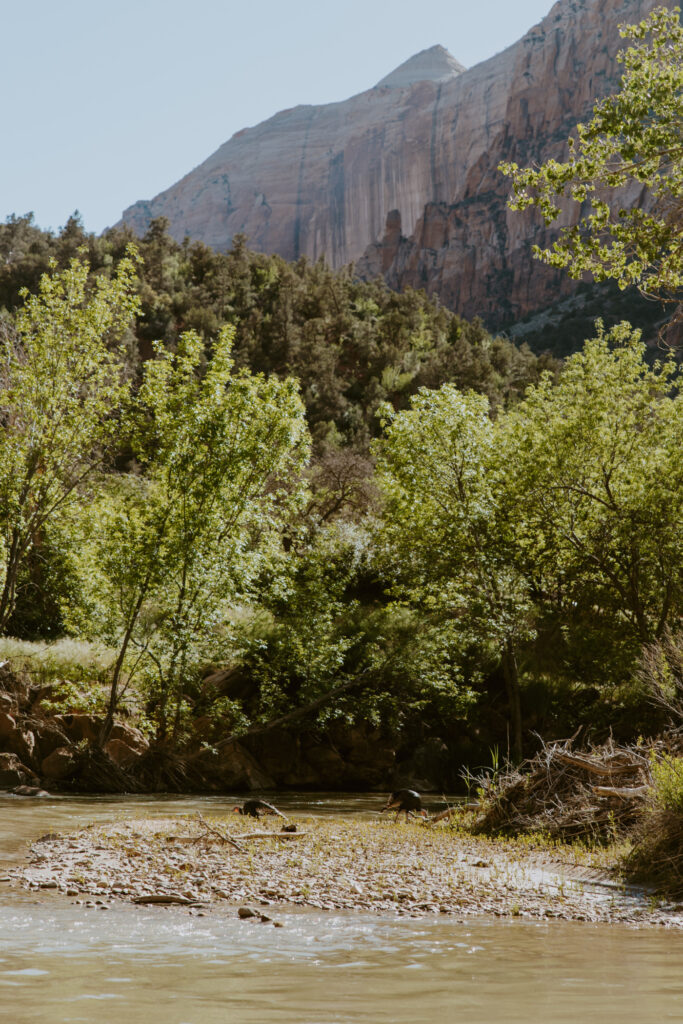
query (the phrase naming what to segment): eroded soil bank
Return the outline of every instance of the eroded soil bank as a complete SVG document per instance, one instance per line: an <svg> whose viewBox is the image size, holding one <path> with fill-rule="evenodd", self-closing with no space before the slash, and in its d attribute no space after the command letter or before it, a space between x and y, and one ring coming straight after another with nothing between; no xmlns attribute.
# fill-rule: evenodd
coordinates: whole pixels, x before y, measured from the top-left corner
<svg viewBox="0 0 683 1024"><path fill-rule="evenodd" d="M588 854L563 847L547 849L531 843L505 843L474 839L452 828L389 821L361 822L336 819L296 818L297 833L280 833L281 821L191 817L122 820L69 832L45 835L31 846L27 864L10 867L4 876L11 884L34 890L53 890L87 906L106 907L117 901L177 905L186 913L234 912L245 906L270 920L276 920L278 907L293 905L333 910L352 909L398 915L487 915L626 923L630 925L683 928L683 905L653 900L645 891L622 886Z"/></svg>

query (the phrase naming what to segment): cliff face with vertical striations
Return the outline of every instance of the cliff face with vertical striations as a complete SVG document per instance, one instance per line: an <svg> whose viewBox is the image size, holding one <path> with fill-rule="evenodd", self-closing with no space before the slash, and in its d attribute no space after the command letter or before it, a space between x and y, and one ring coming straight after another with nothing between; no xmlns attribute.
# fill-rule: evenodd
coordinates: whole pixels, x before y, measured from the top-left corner
<svg viewBox="0 0 683 1024"><path fill-rule="evenodd" d="M434 190L429 180L435 161L424 158L425 132L433 122L435 107L444 88L465 70L439 45L415 56L371 89L346 101L322 106L299 106L279 113L255 127L240 131L190 174L151 201L138 202L124 212L122 220L142 234L153 217L164 216L170 220L171 232L179 241L186 235L221 249L228 248L235 233L247 234L251 246L259 251L276 252L289 259L304 255L315 260L322 254L336 268L361 256L369 243L382 236L388 210L400 208L407 223L415 223Z"/></svg>
<svg viewBox="0 0 683 1024"><path fill-rule="evenodd" d="M566 215L549 231L534 211L521 214L506 209L510 185L497 169L501 161L515 160L520 166L566 156L566 140L576 122L589 117L595 100L615 89L619 74L614 55L623 44L617 31L620 23L641 20L657 3L650 0L560 0L543 21L507 51L470 70L450 86L446 103L454 115L449 129L440 125L440 163L447 178L447 199L440 196L427 201L418 220L406 223L397 210L389 213L384 238L368 247L358 269L367 276L382 272L392 288L422 287L467 318L479 314L491 327L514 321L571 293L577 286L565 273L546 267L531 258L531 245L548 246L568 219ZM638 203L640 192L624 193L625 203Z"/></svg>
<svg viewBox="0 0 683 1024"><path fill-rule="evenodd" d="M541 266L529 257L532 243L547 244L552 236L533 214L514 214L505 209L509 185L496 169L502 159L524 164L563 154L565 141L574 123L590 114L594 100L614 89L619 73L614 57L621 44L617 25L642 19L658 0L559 0L544 19L512 47L467 71L442 47L436 46L411 58L369 90L341 103L295 107L238 133L191 173L152 200L135 203L121 218L142 234L155 216L166 216L176 238L190 237L225 250L236 233L247 234L251 247L289 258L325 256L334 267L354 261L363 276L383 273L391 287L423 287L464 316L480 315L493 326L543 307L575 287L566 275Z"/></svg>

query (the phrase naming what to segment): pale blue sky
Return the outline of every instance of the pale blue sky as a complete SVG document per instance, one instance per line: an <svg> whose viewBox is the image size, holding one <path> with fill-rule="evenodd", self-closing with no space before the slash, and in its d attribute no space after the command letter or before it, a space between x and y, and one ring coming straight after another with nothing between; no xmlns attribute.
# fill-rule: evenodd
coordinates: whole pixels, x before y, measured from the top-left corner
<svg viewBox="0 0 683 1024"><path fill-rule="evenodd" d="M236 131L299 103L321 103L340 100L370 87L410 55L439 42L468 68L511 44L550 10L553 0L347 0L331 4L322 0L241 0L107 0L0 0L2 129L3 151L0 155L0 218L33 211L39 225L58 229L77 208L87 229L98 232L116 221L126 206L159 193L197 165Z"/></svg>

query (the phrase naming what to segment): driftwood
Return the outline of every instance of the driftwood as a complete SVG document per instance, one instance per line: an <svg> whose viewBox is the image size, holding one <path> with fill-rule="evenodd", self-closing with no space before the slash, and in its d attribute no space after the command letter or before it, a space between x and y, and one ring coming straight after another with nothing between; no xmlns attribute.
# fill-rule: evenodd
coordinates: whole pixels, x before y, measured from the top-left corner
<svg viewBox="0 0 683 1024"><path fill-rule="evenodd" d="M481 810L481 804L477 802L469 802L467 803L460 803L445 810L433 816L429 820L429 824L433 824L445 820L462 811L477 811Z"/></svg>
<svg viewBox="0 0 683 1024"><path fill-rule="evenodd" d="M139 904L150 904L167 905L176 904L185 906L190 905L196 905L199 901L190 898L175 894L144 894L133 898L132 902Z"/></svg>
<svg viewBox="0 0 683 1024"><path fill-rule="evenodd" d="M609 797L614 797L622 800L645 799L651 791L649 786L644 785L639 787L622 787L622 788L606 786L596 786L591 787L594 794L598 796Z"/></svg>
<svg viewBox="0 0 683 1024"><path fill-rule="evenodd" d="M266 838L284 840L296 839L308 835L308 832L298 832L294 833L290 832L252 832L243 834L239 837L243 840Z"/></svg>
<svg viewBox="0 0 683 1024"><path fill-rule="evenodd" d="M634 769L633 760L625 760L623 756L606 758L602 762L594 757L583 756L555 747L554 757L559 762L584 771L588 773L611 778L616 774L632 774Z"/></svg>
<svg viewBox="0 0 683 1024"><path fill-rule="evenodd" d="M617 833L629 829L639 817L651 781L648 750L641 747L618 747L612 742L591 750L573 752L570 741L544 745L535 757L518 768L509 767L494 777L487 775L477 779L481 796L481 814L473 826L476 832L513 834L541 832L555 838L568 840L585 837L607 841Z"/></svg>
<svg viewBox="0 0 683 1024"><path fill-rule="evenodd" d="M240 852L245 852L244 848L231 837L225 834L217 828L209 824L203 817L201 812L197 812L197 817L200 823L209 834L218 838L223 842L228 843ZM205 838L205 836L201 836L197 838Z"/></svg>

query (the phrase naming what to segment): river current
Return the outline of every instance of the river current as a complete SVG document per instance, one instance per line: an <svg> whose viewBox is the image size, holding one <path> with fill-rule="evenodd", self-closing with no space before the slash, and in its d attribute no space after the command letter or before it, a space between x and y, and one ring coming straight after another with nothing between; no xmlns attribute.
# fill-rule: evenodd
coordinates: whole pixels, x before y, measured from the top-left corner
<svg viewBox="0 0 683 1024"><path fill-rule="evenodd" d="M109 910L87 909L51 892L24 894L0 884L0 1020L13 1024L326 1024L333 1022L369 1022L461 1024L655 1024L666 1021L683 1022L683 935L679 932L553 921L388 917L357 913L324 913L303 909L277 911L284 928L239 921L233 913L190 916L184 909L122 906ZM229 813L235 801L224 798L58 798L39 801L0 796L0 866L24 857L27 844L42 834L126 815L159 816L194 813ZM378 796L305 795L289 797L280 804L289 811L368 817L377 812Z"/></svg>

